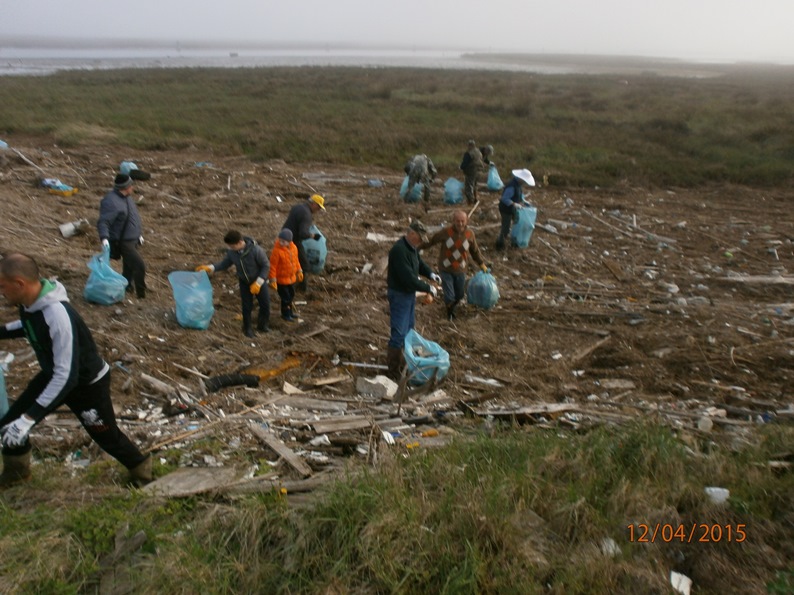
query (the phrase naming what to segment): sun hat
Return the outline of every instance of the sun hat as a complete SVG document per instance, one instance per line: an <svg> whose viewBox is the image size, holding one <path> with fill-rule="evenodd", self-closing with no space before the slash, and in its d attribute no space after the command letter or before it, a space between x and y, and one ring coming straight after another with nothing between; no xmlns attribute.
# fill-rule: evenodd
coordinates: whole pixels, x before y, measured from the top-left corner
<svg viewBox="0 0 794 595"><path fill-rule="evenodd" d="M512 175L517 178L523 181L530 186L535 186L535 181L531 173L528 169L517 169L512 171Z"/></svg>
<svg viewBox="0 0 794 595"><path fill-rule="evenodd" d="M315 194L311 196L309 200L317 204L321 209L325 210L324 203L324 199L321 195L317 194Z"/></svg>
<svg viewBox="0 0 794 595"><path fill-rule="evenodd" d="M293 238L293 236L292 231L286 228L283 228L278 235L278 238L286 241L291 242Z"/></svg>

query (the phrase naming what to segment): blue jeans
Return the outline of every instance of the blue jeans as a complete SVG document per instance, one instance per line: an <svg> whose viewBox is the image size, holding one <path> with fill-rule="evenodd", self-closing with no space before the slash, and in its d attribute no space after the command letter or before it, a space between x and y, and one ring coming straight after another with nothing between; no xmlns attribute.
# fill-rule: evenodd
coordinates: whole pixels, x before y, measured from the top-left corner
<svg viewBox="0 0 794 595"><path fill-rule="evenodd" d="M415 326L415 309L416 301L415 292L408 293L395 290L389 288L387 294L389 303L390 319L390 338L387 346L403 349L406 335Z"/></svg>
<svg viewBox="0 0 794 595"><path fill-rule="evenodd" d="M440 275L442 279L442 288L444 301L446 305L463 300L464 295L465 273L453 273L442 271L441 270Z"/></svg>

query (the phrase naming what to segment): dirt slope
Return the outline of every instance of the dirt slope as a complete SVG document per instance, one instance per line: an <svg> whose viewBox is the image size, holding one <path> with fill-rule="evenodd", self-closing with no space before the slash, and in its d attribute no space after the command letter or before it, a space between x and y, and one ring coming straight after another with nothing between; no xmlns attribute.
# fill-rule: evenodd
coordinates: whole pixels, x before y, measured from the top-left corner
<svg viewBox="0 0 794 595"><path fill-rule="evenodd" d="M224 390L204 398L204 407L229 414L279 393L284 379L304 387L317 398L347 402L350 413L360 404L352 377L372 370L333 366L336 360L382 365L389 328L383 264L392 241L367 241L368 232L396 239L412 216L435 228L449 221L452 208L442 204L442 184L433 188L433 208L427 213L398 199L402 159L397 155L394 170L334 168L321 164L252 163L242 157L223 157L199 149L148 154L110 146L63 150L24 139L5 138L38 168L8 150L0 159L0 250L21 250L36 256L46 274L59 277L89 324L106 358L123 366L114 373L114 400L140 441L148 446L186 429L185 421L157 426L141 421L158 403L140 373L198 392L199 378L174 365L193 368L208 376L236 371L248 364L263 368L277 367L293 353L302 363L256 389ZM450 352L451 369L442 387L451 400L490 397L477 407L501 411L543 403L574 403L580 410L564 420L568 424L641 415L656 407L682 414L674 422L692 428L708 406L728 407L728 423L717 417L715 431L746 431L746 422L790 405L794 352L792 191L726 187L691 190L637 188L570 190L540 187L530 197L539 210L538 223L556 228L536 228L528 249L498 253L492 248L498 231L497 195L483 192L471 224L498 281L501 298L495 309L485 312L467 305L454 325L445 320L441 303L417 307L417 330ZM290 207L310 194L312 187L326 197L327 211L315 220L328 239L329 253L324 275L310 278L311 294L298 296L304 325L287 326L278 318L276 294L272 294L272 333L246 341L240 332L239 301L232 272L213 276L216 312L208 332L179 328L166 274L220 258L224 232L234 227L254 237L269 251ZM81 296L89 272L85 264L99 246L94 226L100 198L111 185L115 168L126 158L153 175L137 186L136 196L145 228L143 254L148 266L149 297L108 306L88 305ZM16 342L1 346L18 356L8 380L12 397L34 371L26 362L27 344ZM81 188L71 197L53 196L34 182L42 174ZM92 222L88 234L64 239L57 224L82 218ZM316 414L293 410L274 413L284 424ZM352 379L311 389L313 381L342 374ZM497 380L504 387L495 390L466 375ZM409 405L408 411L419 416L433 407ZM52 447L64 454L75 445L68 440ZM15 312L4 305L1 320L10 320ZM440 182L460 172L441 172ZM423 256L433 266L436 252ZM622 407L608 407L605 401L619 401Z"/></svg>

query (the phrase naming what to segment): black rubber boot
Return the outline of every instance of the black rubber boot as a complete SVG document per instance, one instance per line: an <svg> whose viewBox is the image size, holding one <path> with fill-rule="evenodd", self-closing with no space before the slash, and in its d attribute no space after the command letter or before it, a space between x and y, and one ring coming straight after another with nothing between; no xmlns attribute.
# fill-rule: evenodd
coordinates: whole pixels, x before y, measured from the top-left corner
<svg viewBox="0 0 794 595"><path fill-rule="evenodd" d="M257 332L267 333L270 331L269 326L269 322L267 318L266 319L260 310L257 321Z"/></svg>
<svg viewBox="0 0 794 595"><path fill-rule="evenodd" d="M386 376L398 383L401 380L403 367L404 367L404 358L403 351L401 348L389 347L387 349L387 364L388 370Z"/></svg>
<svg viewBox="0 0 794 595"><path fill-rule="evenodd" d="M2 455L3 463L3 470L0 476L0 489L8 488L30 479L31 475L30 466L31 456L31 452L29 451L22 455Z"/></svg>
<svg viewBox="0 0 794 595"><path fill-rule="evenodd" d="M153 480L152 471L152 460L151 456L147 456L147 458L135 467L129 470L130 476L128 483L129 486L139 488L149 483Z"/></svg>
<svg viewBox="0 0 794 595"><path fill-rule="evenodd" d="M447 320L452 321L452 320L456 319L455 309L458 304L458 302L456 301L446 305L447 313Z"/></svg>

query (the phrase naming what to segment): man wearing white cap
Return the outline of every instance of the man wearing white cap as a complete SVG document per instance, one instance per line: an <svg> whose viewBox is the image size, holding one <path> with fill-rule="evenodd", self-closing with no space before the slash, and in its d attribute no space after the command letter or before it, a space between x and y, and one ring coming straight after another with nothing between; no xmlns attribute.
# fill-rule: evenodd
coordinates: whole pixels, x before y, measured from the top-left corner
<svg viewBox="0 0 794 595"><path fill-rule="evenodd" d="M499 235L496 241L496 250L504 250L505 246L505 240L508 236L510 232L512 222L517 210L529 205L529 204L524 198L523 193L523 189L535 186L535 182L531 172L527 169L516 169L511 172L513 177L505 186L499 204L499 210L501 217L501 227Z"/></svg>

